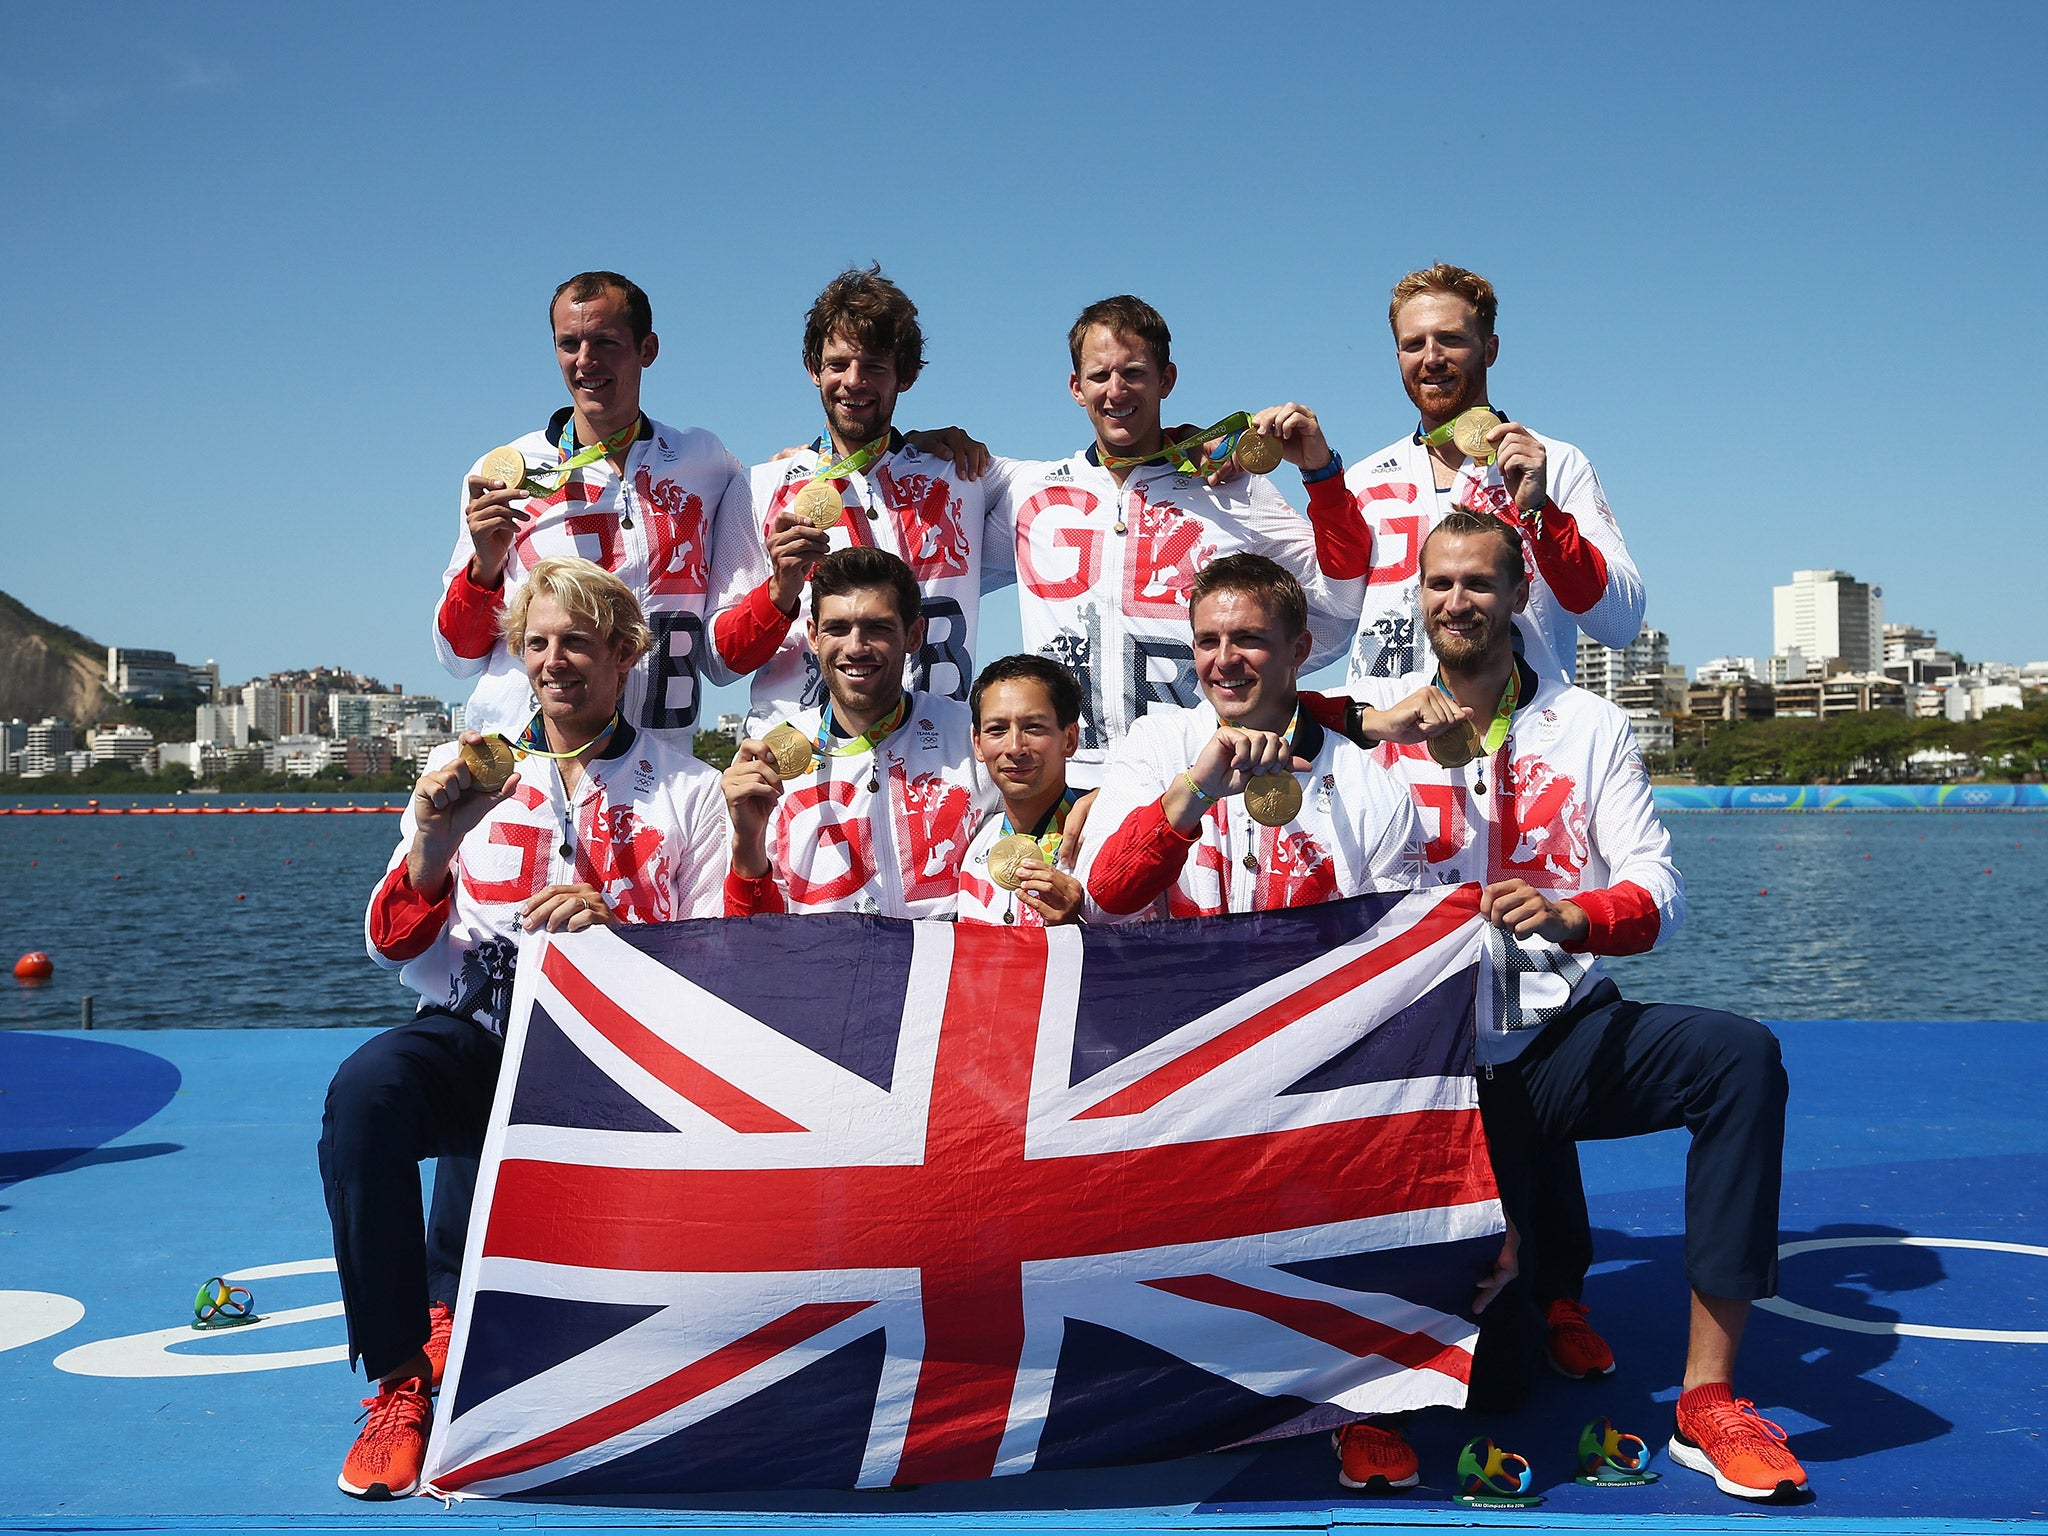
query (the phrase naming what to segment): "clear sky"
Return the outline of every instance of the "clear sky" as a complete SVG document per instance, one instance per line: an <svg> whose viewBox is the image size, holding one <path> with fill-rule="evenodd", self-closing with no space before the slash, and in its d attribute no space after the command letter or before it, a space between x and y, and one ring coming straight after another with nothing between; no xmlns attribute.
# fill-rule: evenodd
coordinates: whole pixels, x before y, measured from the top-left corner
<svg viewBox="0 0 2048 1536"><path fill-rule="evenodd" d="M1677 661L1770 649L1770 587L1796 567L1837 566L1883 586L1887 618L1921 624L1975 658L2048 658L2041 462L2048 225L2048 6L1019 5L1015 6L46 6L10 8L0 75L9 343L0 426L0 588L103 641L219 658L225 678L328 662L459 698L426 641L465 466L560 403L544 308L554 283L585 267L623 269L650 290L663 346L645 401L664 420L708 426L750 463L817 431L819 413L798 358L802 311L840 266L877 258L922 307L931 360L898 422L963 424L1004 454L1055 457L1081 445L1086 422L1066 394L1065 328L1083 303L1126 289L1151 298L1173 325L1182 418L1302 399L1353 461L1410 427L1383 315L1387 288L1406 269L1445 258L1487 273L1503 295L1494 397L1519 419L1583 447L1600 470ZM1014 603L996 600L985 656L1015 641Z"/></svg>

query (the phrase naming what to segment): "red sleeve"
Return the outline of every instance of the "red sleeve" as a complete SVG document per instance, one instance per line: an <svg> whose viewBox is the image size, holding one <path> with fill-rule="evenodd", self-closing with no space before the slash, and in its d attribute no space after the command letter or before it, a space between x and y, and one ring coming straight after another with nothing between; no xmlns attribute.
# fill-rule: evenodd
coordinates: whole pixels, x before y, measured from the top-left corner
<svg viewBox="0 0 2048 1536"><path fill-rule="evenodd" d="M444 594L437 620L440 633L458 656L474 660L487 656L500 639L498 616L503 596L502 577L497 587L487 588L475 584L466 565L457 571Z"/></svg>
<svg viewBox="0 0 2048 1536"><path fill-rule="evenodd" d="M776 653L794 620L776 607L764 582L738 603L717 615L713 625L715 641L720 658L733 673L740 675L750 674L766 664Z"/></svg>
<svg viewBox="0 0 2048 1536"><path fill-rule="evenodd" d="M1644 954L1653 948L1661 927L1656 901L1646 889L1631 882L1622 882L1612 887L1581 892L1570 898L1587 916L1590 930L1582 941L1564 946L1572 952L1614 955Z"/></svg>
<svg viewBox="0 0 2048 1536"><path fill-rule="evenodd" d="M1300 709L1326 730L1341 735L1345 733L1350 699L1342 694L1333 695L1302 689L1297 696Z"/></svg>
<svg viewBox="0 0 2048 1536"><path fill-rule="evenodd" d="M402 965L428 950L443 930L452 908L453 882L451 878L439 898L431 898L417 891L411 884L403 862L388 873L372 898L369 920L370 941L381 955Z"/></svg>
<svg viewBox="0 0 2048 1536"><path fill-rule="evenodd" d="M1581 537L1575 519L1547 499L1542 511L1540 533L1528 537L1539 573L1563 606L1574 614L1587 612L1599 602L1609 582L1605 559L1595 546ZM1528 533L1528 519L1523 520L1524 533Z"/></svg>
<svg viewBox="0 0 2048 1536"><path fill-rule="evenodd" d="M1318 565L1325 576L1335 580L1351 580L1369 575L1371 558L1371 529L1340 474L1308 486L1308 515L1314 529Z"/></svg>
<svg viewBox="0 0 2048 1536"><path fill-rule="evenodd" d="M782 893L771 875L757 878L746 877L729 869L725 879L725 914L728 918L786 912L786 907Z"/></svg>
<svg viewBox="0 0 2048 1536"><path fill-rule="evenodd" d="M1195 839L1177 831L1166 818L1161 800L1146 805L1127 817L1101 846L1090 872L1088 893L1103 910L1120 916L1135 913L1156 899L1178 878Z"/></svg>

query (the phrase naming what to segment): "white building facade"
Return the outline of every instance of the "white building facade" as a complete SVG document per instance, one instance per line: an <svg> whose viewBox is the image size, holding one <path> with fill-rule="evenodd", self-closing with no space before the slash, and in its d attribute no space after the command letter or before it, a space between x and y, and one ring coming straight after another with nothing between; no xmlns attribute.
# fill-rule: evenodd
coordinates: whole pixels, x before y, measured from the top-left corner
<svg viewBox="0 0 2048 1536"><path fill-rule="evenodd" d="M1811 666L1825 672L1825 662L1839 660L1847 671L1860 674L1880 671L1884 658L1882 588L1856 581L1849 573L1831 569L1794 571L1791 583L1773 587L1773 652L1782 656L1798 650Z"/></svg>

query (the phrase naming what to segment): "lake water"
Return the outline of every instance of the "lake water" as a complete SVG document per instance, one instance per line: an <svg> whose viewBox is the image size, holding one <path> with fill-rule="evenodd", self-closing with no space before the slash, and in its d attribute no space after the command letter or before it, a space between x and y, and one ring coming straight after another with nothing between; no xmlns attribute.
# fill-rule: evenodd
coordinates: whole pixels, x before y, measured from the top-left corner
<svg viewBox="0 0 2048 1536"><path fill-rule="evenodd" d="M364 955L362 909L394 846L398 817L386 815L0 817L0 967L29 949L49 952L57 969L50 983L28 987L0 974L0 1028L76 1028L83 994L93 994L97 1027L379 1026L404 1019L412 996ZM2048 814L1862 813L1856 814L1678 814L1667 819L1688 888L1690 915L1678 937L1654 954L1608 962L1630 996L1699 1002L1767 1018L2048 1019L2048 979L2034 899L2048 884Z"/></svg>

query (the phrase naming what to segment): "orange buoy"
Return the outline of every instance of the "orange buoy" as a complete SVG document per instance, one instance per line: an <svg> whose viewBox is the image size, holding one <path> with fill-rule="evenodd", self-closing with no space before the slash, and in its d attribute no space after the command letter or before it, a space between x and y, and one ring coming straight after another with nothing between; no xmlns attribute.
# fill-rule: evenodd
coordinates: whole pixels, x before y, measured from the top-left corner
<svg viewBox="0 0 2048 1536"><path fill-rule="evenodd" d="M53 963L46 953L36 951L26 953L15 962L13 968L14 977L24 980L47 980L53 975Z"/></svg>

